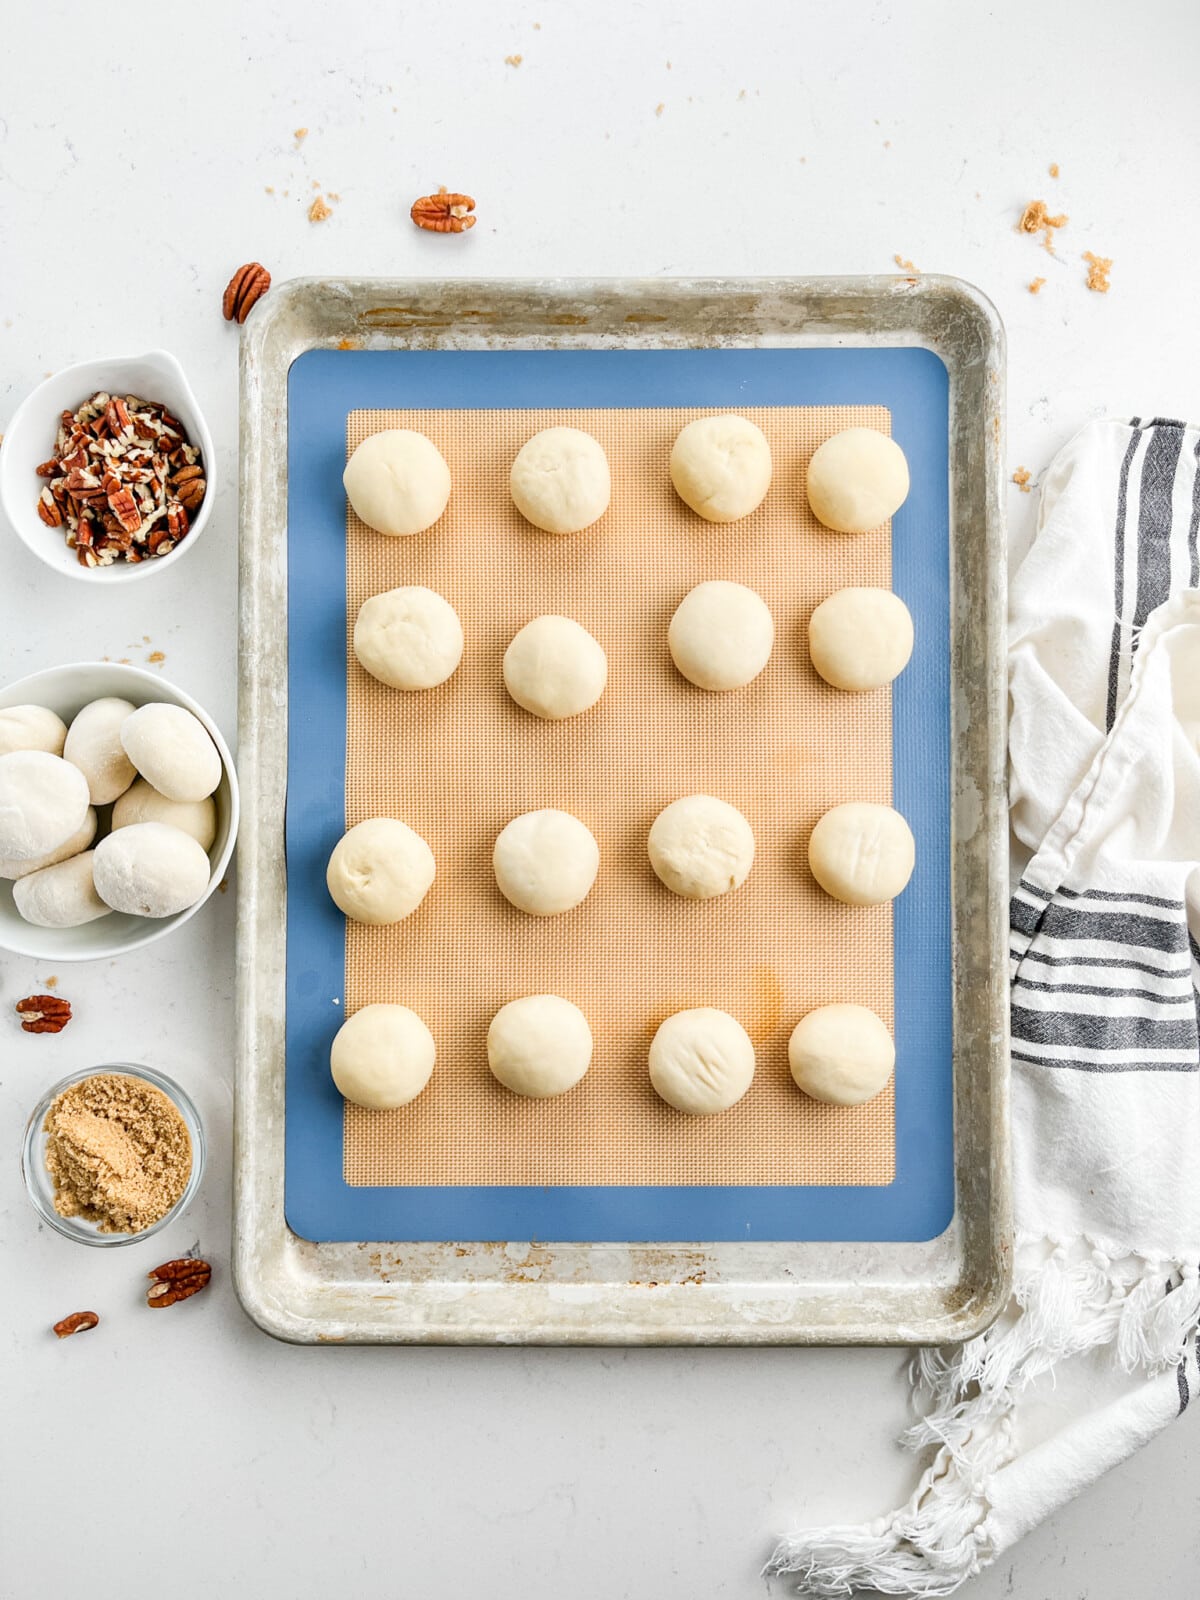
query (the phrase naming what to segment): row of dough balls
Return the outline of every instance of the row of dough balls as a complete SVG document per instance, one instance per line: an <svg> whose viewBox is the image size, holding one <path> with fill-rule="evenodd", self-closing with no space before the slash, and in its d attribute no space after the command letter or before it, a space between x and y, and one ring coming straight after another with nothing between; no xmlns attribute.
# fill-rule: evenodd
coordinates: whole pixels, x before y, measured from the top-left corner
<svg viewBox="0 0 1200 1600"><path fill-rule="evenodd" d="M668 630L668 647L679 673L702 689L720 692L745 687L764 670L775 642L772 612L754 590L733 581L705 581L690 590L674 612ZM359 609L353 632L353 654L366 671L389 687L412 691L431 688L447 680L459 666L464 648L464 631L456 611L439 593L421 586L401 586L369 598ZM905 603L887 588L848 586L827 597L811 614L808 631L809 655L818 674L837 689L858 692L879 688L893 681L909 662L913 646L913 622ZM607 657L600 643L576 621L565 616L548 614L531 619L510 641L503 659L503 679L514 702L546 720L576 716L597 703L607 683Z"/></svg>
<svg viewBox="0 0 1200 1600"><path fill-rule="evenodd" d="M703 1007L675 1012L659 1026L648 1052L650 1084L665 1102L685 1113L701 1116L723 1112L741 1100L751 1086L756 1066L753 1042L739 1022L722 1009ZM371 1110L396 1109L414 1100L430 1082L436 1059L436 1043L424 1020L410 1008L395 1004L370 1004L343 1023L331 1046L330 1066L334 1084L346 1100ZM584 1077L591 1063L594 1039L586 1016L572 1002L550 993L513 1000L494 1014L487 1033L487 1063L498 1081L514 1093L538 1099L567 1093ZM857 1005L837 1004L820 1007L804 1016L791 1033L788 1049L790 1071L796 1086L813 1099L842 1106L859 1105L879 1094L893 1075L896 1048L888 1028L873 1010Z"/></svg>
<svg viewBox="0 0 1200 1600"><path fill-rule="evenodd" d="M188 908L202 898L210 881L209 851L217 833L213 795L221 779L221 757L203 724L184 708L155 702L138 707L119 697L103 697L83 706L68 726L49 708L28 704L0 710L0 878L12 880L14 906L27 922L50 929L80 926L116 911L144 917L166 917ZM100 809L112 804L110 832L94 844L101 827Z"/></svg>
<svg viewBox="0 0 1200 1600"><path fill-rule="evenodd" d="M452 488L450 468L428 436L410 429L386 429L366 437L353 452L342 475L348 499L363 523L389 536L410 536L429 529L444 513ZM677 494L694 512L712 523L731 523L749 516L763 502L773 478L771 447L761 429L742 415L726 414L696 418L680 431L671 450L669 473ZM611 503L611 474L605 450L591 434L572 426L554 426L535 433L518 451L510 471L510 493L519 513L538 530L561 535L580 532L598 521ZM871 428L851 427L832 436L816 449L806 470L806 496L813 513L825 527L844 533L859 533L882 525L903 503L909 491L909 473L903 450L889 437Z"/></svg>
<svg viewBox="0 0 1200 1600"><path fill-rule="evenodd" d="M374 817L352 826L334 848L325 874L330 897L347 918L369 925L388 925L403 920L420 906L434 881L437 863L425 838L399 819ZM596 838L583 822L566 811L549 808L523 813L512 819L496 838L492 859L496 883L507 900L521 911L538 916L559 915L579 905L591 891L599 870L600 850ZM815 880L832 898L854 906L886 903L906 888L915 863L915 843L908 824L898 811L887 805L855 802L834 806L819 819L808 840L808 861ZM695 794L672 802L660 812L650 829L646 846L653 871L667 888L684 899L705 900L737 889L747 880L755 857L755 838L749 822L737 808L714 796Z"/></svg>

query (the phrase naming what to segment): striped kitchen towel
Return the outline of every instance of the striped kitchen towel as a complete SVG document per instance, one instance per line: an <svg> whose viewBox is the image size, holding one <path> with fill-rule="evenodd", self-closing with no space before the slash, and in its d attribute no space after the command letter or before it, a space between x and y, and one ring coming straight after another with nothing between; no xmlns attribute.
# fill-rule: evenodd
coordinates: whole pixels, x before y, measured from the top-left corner
<svg viewBox="0 0 1200 1600"><path fill-rule="evenodd" d="M994 1328L959 1348L918 1353L912 1370L920 1416L904 1442L936 1451L909 1504L869 1525L810 1530L782 1540L767 1570L798 1577L798 1593L837 1597L858 1591L945 1596L1181 1412L1199 1388L1195 1335L1200 1312L1200 431L1175 421L1090 423L1057 456L1043 483L1037 539L1012 583L1010 631L1012 825L1027 859L1011 900L1012 1102L1016 1244L1014 1300Z"/></svg>

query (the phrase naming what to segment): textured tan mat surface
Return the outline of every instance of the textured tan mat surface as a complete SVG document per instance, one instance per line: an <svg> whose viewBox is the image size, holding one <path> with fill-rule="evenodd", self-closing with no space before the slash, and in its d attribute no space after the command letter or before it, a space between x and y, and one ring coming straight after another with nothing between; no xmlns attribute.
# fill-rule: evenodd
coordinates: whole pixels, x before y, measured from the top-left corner
<svg viewBox="0 0 1200 1600"><path fill-rule="evenodd" d="M351 1185L691 1185L888 1184L895 1169L892 1089L861 1109L822 1107L796 1091L787 1070L786 1043L796 1019L815 1005L836 1001L869 1004L892 1024L892 908L848 908L827 899L808 876L806 835L825 807L849 799L891 801L890 691L844 696L814 674L804 645L807 616L825 595L846 584L890 584L890 530L850 538L820 529L803 502L803 470L813 448L846 425L891 426L884 408L747 408L772 443L776 477L762 508L732 528L706 524L673 495L666 467L676 431L703 410L353 412L348 420L348 449L381 427L415 427L431 436L450 464L455 486L446 516L426 535L389 540L347 514L347 639L361 602L401 583L433 587L457 608L467 638L463 664L445 686L411 695L378 684L348 654L347 825L380 813L404 819L431 843L439 875L422 908L392 929L347 925L345 1013L377 1000L405 1003L424 1016L438 1044L432 1083L413 1105L388 1113L346 1107L344 1176ZM757 1044L757 1077L743 1102L718 1118L691 1119L662 1104L647 1084L646 1049L658 1023L674 1009L717 1005L738 1016ZM678 676L665 646L675 605L695 583L715 577L743 582L763 595L776 620L776 648L764 673L743 691L710 695ZM540 920L515 911L497 891L490 866L493 839L512 815L544 805L573 811L599 839L602 866L591 896L572 913ZM527 1101L497 1086L486 1067L486 1025L501 1003L532 992L559 992L584 1009L596 1040L592 1068L577 1089L552 1101ZM745 812L757 836L756 866L740 891L704 904L684 902L660 885L646 860L645 834L663 804L697 790L722 797ZM557 422L586 428L604 444L614 473L611 508L591 531L561 538L533 531L515 510L506 491L510 461L529 434ZM502 686L502 653L517 628L544 611L574 616L608 652L609 687L594 710L561 723L545 723L514 706Z"/></svg>

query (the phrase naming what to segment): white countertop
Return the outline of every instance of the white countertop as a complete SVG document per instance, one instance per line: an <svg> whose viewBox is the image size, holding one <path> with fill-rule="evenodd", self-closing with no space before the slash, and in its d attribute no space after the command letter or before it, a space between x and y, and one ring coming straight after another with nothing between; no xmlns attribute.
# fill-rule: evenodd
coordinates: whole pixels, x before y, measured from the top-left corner
<svg viewBox="0 0 1200 1600"><path fill-rule="evenodd" d="M235 733L237 332L220 319L220 293L235 266L259 258L275 275L887 273L895 255L975 282L995 300L1009 328L1009 461L1037 473L1075 428L1099 412L1194 415L1200 340L1175 291L1200 251L1193 178L1200 15L1191 0L1145 0L1134 15L1114 1L955 6L944 3L485 3L399 7L210 3L104 16L79 3L10 7L0 65L0 428L43 373L87 357L166 345L188 369L217 439L223 480L214 522L190 559L115 596L54 577L0 528L0 682L69 658L166 656L160 667ZM238 1308L228 1276L234 894L226 893L173 938L125 961L58 968L0 957L0 1282L0 1594L118 1600L246 1594L301 1600L487 1594L490 1600L754 1597L773 1534L796 1521L878 1515L909 1491L915 1469L892 1441L907 1417L903 1352L291 1349L257 1333ZM26 1112L53 1077L75 1066L124 1058L163 1066L193 1091L207 1120L212 1156L199 1203L166 1237L118 1251L86 1251L37 1226L15 1160ZM1200 1558L1195 1486L1200 1436L1190 1419L1173 1428L966 1590L972 1599L1182 1593ZM144 1310L140 1274L197 1242L217 1267L212 1290L158 1318ZM464 238L425 237L408 224L408 204L443 183L477 196L479 225ZM21 1035L10 1006L55 974L77 1017L59 1038ZM1012 225L1034 196L1071 215L1053 258ZM81 1306L103 1313L96 1333L59 1344L49 1324ZM1086 292L1083 250L1115 258L1109 296ZM1031 534L1036 498L1010 491L1014 542ZM341 196L325 224L305 220L315 183Z"/></svg>

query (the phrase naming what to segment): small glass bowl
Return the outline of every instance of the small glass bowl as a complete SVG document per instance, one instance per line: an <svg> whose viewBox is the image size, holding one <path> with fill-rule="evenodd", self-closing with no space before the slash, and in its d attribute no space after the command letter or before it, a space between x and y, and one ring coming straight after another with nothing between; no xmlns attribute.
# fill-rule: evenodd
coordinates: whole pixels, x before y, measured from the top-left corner
<svg viewBox="0 0 1200 1600"><path fill-rule="evenodd" d="M197 1108L182 1088L170 1078L148 1067L125 1062L84 1068L67 1075L47 1091L35 1107L26 1126L22 1149L22 1170L27 1191L36 1210L49 1226L65 1237L90 1246L105 1247L124 1246L150 1238L182 1214L193 1199L202 1178L206 1153L205 1133ZM186 1187L176 1204L156 1223L136 1233L101 1233L97 1224L78 1217L62 1217L54 1207L54 1184L45 1162L47 1138L43 1126L47 1112L58 1095L81 1080L100 1074L113 1074L141 1079L160 1090L174 1105L185 1122L192 1148L192 1167Z"/></svg>

